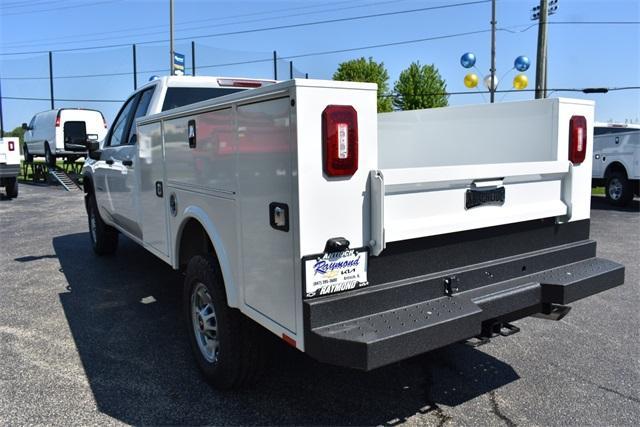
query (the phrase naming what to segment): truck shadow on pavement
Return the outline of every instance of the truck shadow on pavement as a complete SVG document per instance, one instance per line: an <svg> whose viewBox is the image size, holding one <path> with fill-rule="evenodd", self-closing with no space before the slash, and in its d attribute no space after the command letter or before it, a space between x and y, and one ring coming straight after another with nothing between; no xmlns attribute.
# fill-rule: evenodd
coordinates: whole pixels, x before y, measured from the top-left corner
<svg viewBox="0 0 640 427"><path fill-rule="evenodd" d="M432 413L436 422L446 422L449 418L438 405L455 406L501 387L520 378L510 366L476 349L460 344L367 373L321 364L295 350L278 343L274 351L273 360L261 381L251 388L242 391L220 392L209 386L201 377L192 358L181 321L180 308L182 276L129 239L122 239L116 256L98 258L92 253L86 232L53 238L53 246L68 283L67 292L60 293L60 299L82 363L99 411L127 424L152 424L279 425L286 424L347 425L396 424L418 413Z"/></svg>
<svg viewBox="0 0 640 427"><path fill-rule="evenodd" d="M591 209L594 210L624 211L627 212L640 212L640 202L637 198L631 201L627 206L619 207L611 205L604 196L591 196Z"/></svg>

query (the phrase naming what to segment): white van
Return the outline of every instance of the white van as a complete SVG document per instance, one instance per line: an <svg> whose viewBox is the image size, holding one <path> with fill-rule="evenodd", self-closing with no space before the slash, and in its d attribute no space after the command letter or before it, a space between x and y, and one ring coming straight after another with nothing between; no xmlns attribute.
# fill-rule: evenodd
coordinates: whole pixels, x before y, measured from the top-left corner
<svg viewBox="0 0 640 427"><path fill-rule="evenodd" d="M23 151L26 162L32 161L34 155L44 155L48 165L55 166L56 156L74 154L86 151L86 146L83 142L88 138L102 140L107 133L107 124L101 112L96 110L73 108L61 108L37 113L31 120L29 124L23 123L21 127L25 130Z"/></svg>

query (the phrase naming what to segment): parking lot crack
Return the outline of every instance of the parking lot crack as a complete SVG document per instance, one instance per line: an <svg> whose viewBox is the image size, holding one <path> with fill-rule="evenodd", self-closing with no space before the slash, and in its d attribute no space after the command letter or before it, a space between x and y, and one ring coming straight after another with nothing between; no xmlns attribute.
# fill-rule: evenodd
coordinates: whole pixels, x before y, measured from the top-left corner
<svg viewBox="0 0 640 427"><path fill-rule="evenodd" d="M496 394L493 390L489 394L489 396L492 408L492 412L499 418L506 423L510 427L514 427L518 425L506 415L502 411L498 403Z"/></svg>

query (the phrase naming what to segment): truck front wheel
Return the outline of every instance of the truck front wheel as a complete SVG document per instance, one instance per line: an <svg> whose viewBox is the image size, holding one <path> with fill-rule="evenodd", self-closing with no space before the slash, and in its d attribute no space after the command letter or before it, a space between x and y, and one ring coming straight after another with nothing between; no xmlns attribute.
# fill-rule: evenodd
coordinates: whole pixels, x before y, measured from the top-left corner
<svg viewBox="0 0 640 427"><path fill-rule="evenodd" d="M118 231L105 223L100 216L95 197L91 194L85 196L89 198L87 208L89 227L89 232L93 249L96 254L101 255L113 254L116 251L118 242Z"/></svg>
<svg viewBox="0 0 640 427"><path fill-rule="evenodd" d="M183 299L184 318L191 347L198 366L208 381L218 389L230 389L240 387L255 380L262 370L266 357L262 331L258 330L258 326L235 309L228 306L223 281L214 258L208 255L199 255L193 257L187 265Z"/></svg>
<svg viewBox="0 0 640 427"><path fill-rule="evenodd" d="M607 179L605 191L607 200L614 206L626 206L633 198L633 190L630 182L627 178L626 174L622 172L616 171L611 173Z"/></svg>

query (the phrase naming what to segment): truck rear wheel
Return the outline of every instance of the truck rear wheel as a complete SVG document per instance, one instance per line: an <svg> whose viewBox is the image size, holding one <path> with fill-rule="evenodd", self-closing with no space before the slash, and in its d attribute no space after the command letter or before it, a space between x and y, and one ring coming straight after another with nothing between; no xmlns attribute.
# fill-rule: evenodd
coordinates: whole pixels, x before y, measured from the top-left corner
<svg viewBox="0 0 640 427"><path fill-rule="evenodd" d="M192 350L197 363L207 380L218 389L228 389L237 388L255 381L263 369L266 359L266 346L264 340L264 332L250 320L242 315L239 311L228 306L223 281L214 258L208 255L199 255L193 257L187 265L183 299L184 318Z"/></svg>
<svg viewBox="0 0 640 427"><path fill-rule="evenodd" d="M96 254L101 255L105 255L112 254L116 251L118 243L118 231L105 223L100 216L96 201L94 196L90 193L87 208L89 227L89 232L93 249Z"/></svg>
<svg viewBox="0 0 640 427"><path fill-rule="evenodd" d="M631 184L627 178L626 174L618 171L613 171L607 179L605 190L606 197L610 204L617 206L626 206L633 198L633 190Z"/></svg>
<svg viewBox="0 0 640 427"><path fill-rule="evenodd" d="M11 178L5 178L5 184L6 194L8 198L17 198L18 196L18 182L17 177L13 177Z"/></svg>

